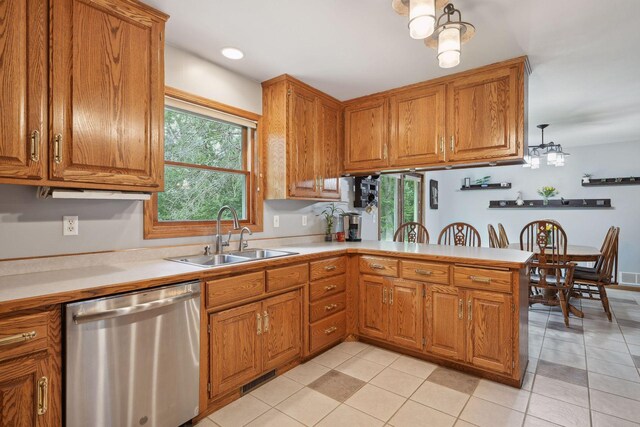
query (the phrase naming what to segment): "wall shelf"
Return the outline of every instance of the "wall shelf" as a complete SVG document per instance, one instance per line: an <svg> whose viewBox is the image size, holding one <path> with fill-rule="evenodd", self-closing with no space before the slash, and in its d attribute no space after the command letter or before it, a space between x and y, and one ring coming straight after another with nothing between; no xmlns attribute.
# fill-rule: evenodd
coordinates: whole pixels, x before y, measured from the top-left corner
<svg viewBox="0 0 640 427"><path fill-rule="evenodd" d="M549 200L548 205L544 205L543 200L524 200L524 205L518 206L514 200L494 200L490 201L489 208L492 209L597 209L612 208L611 203L611 199L564 199L564 201L557 199Z"/></svg>
<svg viewBox="0 0 640 427"><path fill-rule="evenodd" d="M617 178L591 178L589 183L582 182L582 187L599 186L607 186L630 185L640 185L640 177L621 177Z"/></svg>
<svg viewBox="0 0 640 427"><path fill-rule="evenodd" d="M504 185L500 183L492 183L483 185L477 184L471 185L468 187L463 186L459 189L462 191L481 190L483 190L510 189L512 187L511 183L505 183L505 185Z"/></svg>

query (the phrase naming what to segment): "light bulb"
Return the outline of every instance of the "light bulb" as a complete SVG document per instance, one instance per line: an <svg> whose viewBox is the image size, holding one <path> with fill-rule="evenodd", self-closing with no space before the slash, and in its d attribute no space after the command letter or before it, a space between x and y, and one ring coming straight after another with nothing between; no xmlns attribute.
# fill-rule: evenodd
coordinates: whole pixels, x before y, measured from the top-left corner
<svg viewBox="0 0 640 427"><path fill-rule="evenodd" d="M450 26L443 29L438 36L438 54L439 66L442 68L451 68L457 66L460 62L460 48L461 44L460 35L460 28L456 26Z"/></svg>
<svg viewBox="0 0 640 427"><path fill-rule="evenodd" d="M428 37L434 32L435 24L435 0L410 0L409 7L409 24L410 36L415 39L423 39Z"/></svg>

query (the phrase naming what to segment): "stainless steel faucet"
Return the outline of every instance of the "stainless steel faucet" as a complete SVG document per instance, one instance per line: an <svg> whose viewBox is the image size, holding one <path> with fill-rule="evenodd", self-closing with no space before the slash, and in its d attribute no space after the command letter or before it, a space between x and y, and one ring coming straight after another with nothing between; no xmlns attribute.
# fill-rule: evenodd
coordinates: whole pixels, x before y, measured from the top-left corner
<svg viewBox="0 0 640 427"><path fill-rule="evenodd" d="M244 232L246 231L251 235L252 235L252 231L247 227L246 226L241 228L238 251L241 252L248 247L248 242L244 240Z"/></svg>
<svg viewBox="0 0 640 427"><path fill-rule="evenodd" d="M226 242L223 242L221 232L221 218L224 211L227 210L231 212L233 219L233 229L239 231L240 227L236 210L234 208L227 205L223 205L219 210L217 215L216 236L216 244L215 253L220 255L223 251L223 247L228 246L231 235L231 231L229 232L229 236Z"/></svg>

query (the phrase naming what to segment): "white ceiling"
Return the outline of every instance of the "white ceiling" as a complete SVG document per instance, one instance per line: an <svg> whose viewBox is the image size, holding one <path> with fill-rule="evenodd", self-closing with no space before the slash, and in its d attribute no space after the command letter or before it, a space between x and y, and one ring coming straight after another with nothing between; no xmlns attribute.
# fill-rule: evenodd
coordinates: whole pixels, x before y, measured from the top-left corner
<svg viewBox="0 0 640 427"><path fill-rule="evenodd" d="M634 141L640 143L640 0L455 0L454 4L462 11L463 18L476 26L476 36L463 47L461 65L451 70L438 68L435 52L409 37L406 19L394 13L388 0L146 0L150 4L171 15L167 28L167 39L169 43L257 81L288 73L337 98L343 100L472 68L525 54L529 56L533 71L529 87L529 126L530 144L538 143L540 136L535 124L550 123L546 139L568 146ZM239 61L227 60L219 52L226 45L244 50L245 58Z"/></svg>

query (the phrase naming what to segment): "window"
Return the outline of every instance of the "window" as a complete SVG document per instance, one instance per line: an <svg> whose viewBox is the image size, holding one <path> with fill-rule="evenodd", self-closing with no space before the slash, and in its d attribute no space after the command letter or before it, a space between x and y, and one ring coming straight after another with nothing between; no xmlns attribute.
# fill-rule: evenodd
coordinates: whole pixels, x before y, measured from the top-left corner
<svg viewBox="0 0 640 427"><path fill-rule="evenodd" d="M261 231L261 221L262 201L256 177L259 157L255 130L260 116L175 90L166 88L165 117L164 191L154 195L150 201L145 203L145 238L175 237L213 234L219 208L227 204L236 209L241 223L255 231ZM223 228L228 228L231 216L226 216L222 224Z"/></svg>
<svg viewBox="0 0 640 427"><path fill-rule="evenodd" d="M379 240L393 241L394 233L402 223L413 221L423 223L423 176L418 174L389 174L380 176L379 213Z"/></svg>

